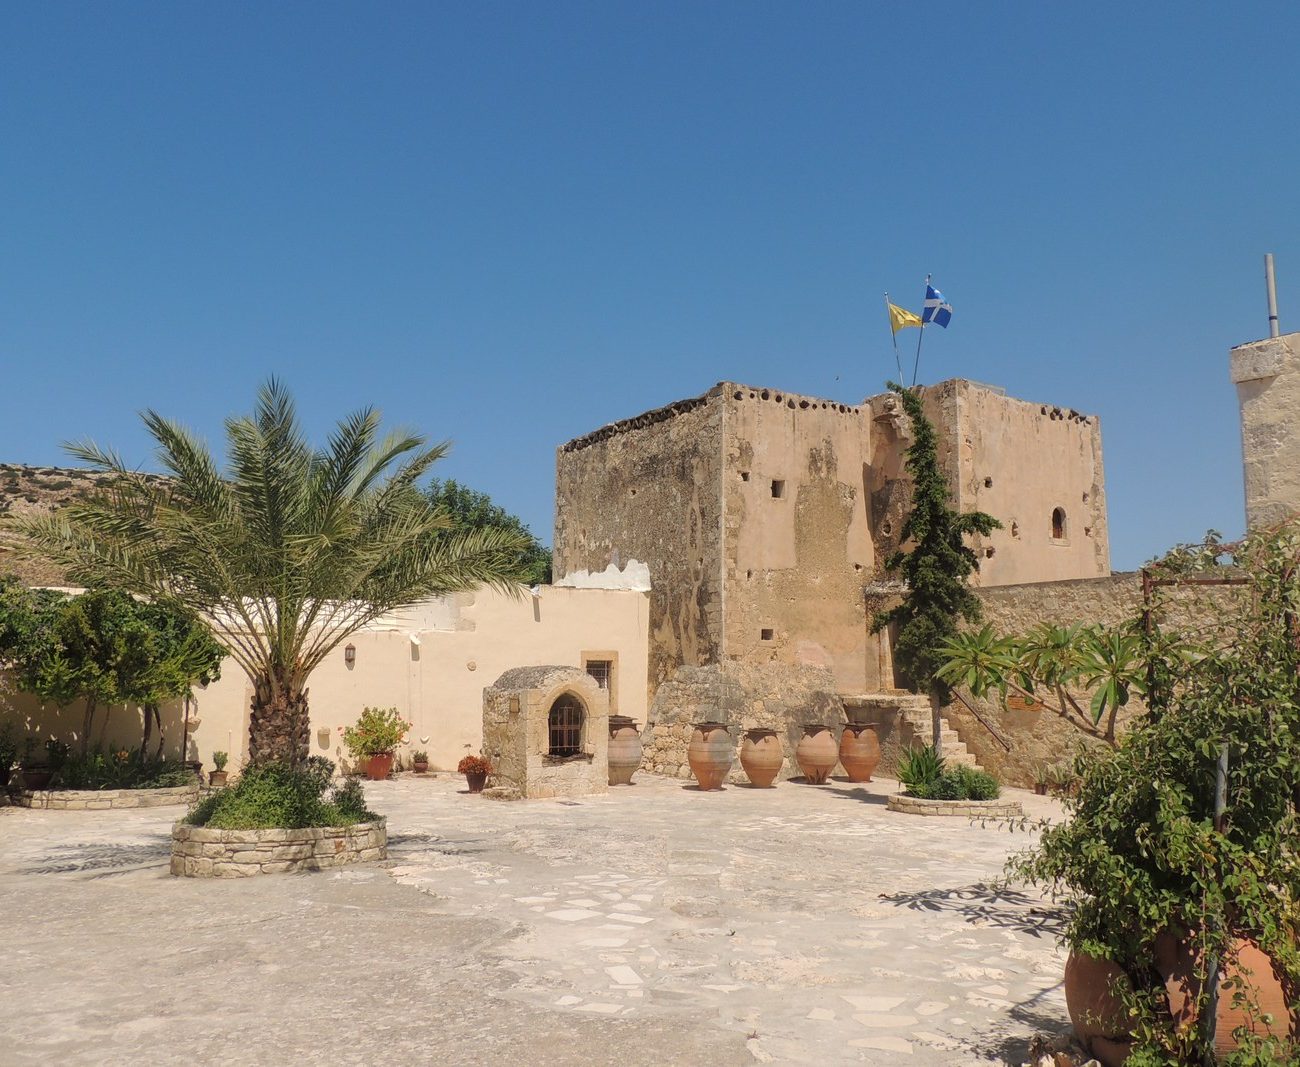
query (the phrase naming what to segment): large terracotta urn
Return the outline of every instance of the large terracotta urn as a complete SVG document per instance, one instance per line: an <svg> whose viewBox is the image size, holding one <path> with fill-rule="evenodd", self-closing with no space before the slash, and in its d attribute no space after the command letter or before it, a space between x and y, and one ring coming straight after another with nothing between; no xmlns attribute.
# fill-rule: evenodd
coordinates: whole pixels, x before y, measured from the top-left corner
<svg viewBox="0 0 1300 1067"><path fill-rule="evenodd" d="M739 756L743 769L753 785L762 788L772 787L785 761L780 738L774 729L756 728L747 731L741 746Z"/></svg>
<svg viewBox="0 0 1300 1067"><path fill-rule="evenodd" d="M630 785L633 776L640 767L642 759L642 747L639 731L634 720L626 716L610 716L609 723L608 767L608 785Z"/></svg>
<svg viewBox="0 0 1300 1067"><path fill-rule="evenodd" d="M1288 1009L1282 973L1269 956L1252 940L1238 938L1233 940L1220 976L1220 994L1217 1002L1214 1050L1220 1059L1238 1049L1233 1033L1243 1025L1252 1033L1262 1036L1273 1035L1287 1042L1297 1037L1297 1022ZM1189 943L1163 932L1156 943L1156 967L1164 979L1172 1016L1180 1030L1196 1026L1201 983L1197 976L1199 960ZM1255 1004L1257 1011L1235 1004L1238 993L1242 993L1248 1003ZM1272 1016L1272 1025L1266 1025L1262 1017L1266 1013Z"/></svg>
<svg viewBox="0 0 1300 1067"><path fill-rule="evenodd" d="M1067 1007L1071 1022L1080 1041L1105 1067L1121 1067L1131 1048L1129 1040L1129 1018L1122 999L1116 995L1118 989L1132 986L1124 970L1112 961L1071 952L1065 967L1064 988Z"/></svg>
<svg viewBox="0 0 1300 1067"><path fill-rule="evenodd" d="M843 730L838 751L839 759L850 781L856 783L869 782L874 771L881 759L881 752L875 726L859 723L849 723Z"/></svg>
<svg viewBox="0 0 1300 1067"><path fill-rule="evenodd" d="M688 762L701 791L720 789L731 767L734 753L734 744L725 725L712 721L696 724L687 751Z"/></svg>
<svg viewBox="0 0 1300 1067"><path fill-rule="evenodd" d="M813 724L804 726L804 737L800 740L796 749L796 760L807 781L812 784L824 784L839 761L838 747L831 729L823 724Z"/></svg>
<svg viewBox="0 0 1300 1067"><path fill-rule="evenodd" d="M391 772L395 755L391 752L370 755L366 762L366 775L369 780L379 781L387 779Z"/></svg>

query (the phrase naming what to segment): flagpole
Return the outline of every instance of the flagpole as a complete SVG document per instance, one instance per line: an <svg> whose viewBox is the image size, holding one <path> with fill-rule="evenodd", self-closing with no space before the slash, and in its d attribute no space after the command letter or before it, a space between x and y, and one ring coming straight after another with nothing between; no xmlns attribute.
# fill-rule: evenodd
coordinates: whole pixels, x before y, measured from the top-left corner
<svg viewBox="0 0 1300 1067"><path fill-rule="evenodd" d="M925 314L925 302L923 298L922 305L923 309L922 316L922 324L919 330L918 344L914 362L914 369L912 387L915 389L919 367L919 358L923 341L925 324L924 320ZM927 274L926 279L927 295L930 285L931 279L931 275Z"/></svg>
<svg viewBox="0 0 1300 1067"><path fill-rule="evenodd" d="M900 357L897 342L897 332L894 328L892 315L890 311L889 293L885 291L884 296L889 323L900 384L902 383L903 373L902 375Z"/></svg>

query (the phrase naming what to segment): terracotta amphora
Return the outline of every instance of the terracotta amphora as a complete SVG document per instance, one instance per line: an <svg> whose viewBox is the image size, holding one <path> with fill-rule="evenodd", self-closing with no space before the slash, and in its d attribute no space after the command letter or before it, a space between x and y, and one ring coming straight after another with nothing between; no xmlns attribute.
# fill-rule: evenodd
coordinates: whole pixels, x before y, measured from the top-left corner
<svg viewBox="0 0 1300 1067"><path fill-rule="evenodd" d="M1256 943L1248 939L1236 938L1231 942L1221 974L1221 992L1217 1003L1214 1049L1220 1059L1239 1049L1233 1033L1243 1025L1252 1033L1262 1036L1273 1035L1286 1042L1297 1037L1297 1020L1290 1014L1283 982L1283 972ZM1155 966L1165 980L1172 1016L1180 1029L1197 1026L1200 987L1198 959L1190 944L1166 932L1157 937ZM1236 1006L1237 993L1242 993L1247 1004ZM1272 1025L1266 1025L1262 1017L1266 1013L1272 1016Z"/></svg>
<svg viewBox="0 0 1300 1067"><path fill-rule="evenodd" d="M756 728L747 731L741 746L739 756L743 769L753 785L762 788L771 788L782 767L784 759L780 738L774 729Z"/></svg>
<svg viewBox="0 0 1300 1067"><path fill-rule="evenodd" d="M1131 1048L1128 1012L1117 990L1132 987L1123 969L1110 960L1097 958L1072 952L1067 960L1064 976L1064 989L1068 1013L1080 1042L1106 1067L1121 1067Z"/></svg>
<svg viewBox="0 0 1300 1067"><path fill-rule="evenodd" d="M824 784L839 761L839 752L832 732L829 727L822 724L812 724L804 727L804 737L800 740L796 749L796 760L807 781L812 784Z"/></svg>
<svg viewBox="0 0 1300 1067"><path fill-rule="evenodd" d="M639 731L634 720L626 716L611 716L609 720L608 775L609 785L630 785L633 776L640 767L643 754Z"/></svg>
<svg viewBox="0 0 1300 1067"><path fill-rule="evenodd" d="M839 760L851 782L860 783L871 781L871 777L881 758L881 752L875 726L858 723L850 723L844 728L839 745Z"/></svg>
<svg viewBox="0 0 1300 1067"><path fill-rule="evenodd" d="M687 753L689 765L701 791L720 789L731 767L734 754L734 744L726 727L719 722L703 722L695 725Z"/></svg>

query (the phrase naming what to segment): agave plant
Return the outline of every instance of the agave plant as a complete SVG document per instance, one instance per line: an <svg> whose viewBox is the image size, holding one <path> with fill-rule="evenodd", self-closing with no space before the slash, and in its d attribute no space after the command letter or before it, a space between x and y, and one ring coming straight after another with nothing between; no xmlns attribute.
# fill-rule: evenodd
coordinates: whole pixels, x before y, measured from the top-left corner
<svg viewBox="0 0 1300 1067"><path fill-rule="evenodd" d="M402 431L380 438L380 415L368 407L341 421L323 449L308 445L286 388L273 378L260 390L253 414L226 420L228 458L225 469L188 430L151 410L143 414L166 478L129 469L116 454L88 442L67 446L72 455L111 477L105 490L52 515L20 517L10 522L23 550L61 563L72 580L182 604L199 613L253 684L248 749L251 763L282 760L296 765L308 756L308 681L313 670L347 637L379 616L433 596L486 584L506 592L518 590L518 559L528 543L517 531L454 528L446 512L431 504L416 483L449 448Z"/></svg>

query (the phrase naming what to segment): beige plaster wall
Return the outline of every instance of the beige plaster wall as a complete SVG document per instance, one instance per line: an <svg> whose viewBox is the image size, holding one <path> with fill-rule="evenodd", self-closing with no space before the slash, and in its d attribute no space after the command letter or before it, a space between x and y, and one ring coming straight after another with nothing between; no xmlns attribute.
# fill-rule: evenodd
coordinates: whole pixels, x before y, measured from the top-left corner
<svg viewBox="0 0 1300 1067"><path fill-rule="evenodd" d="M777 663L830 668L842 689L858 690L879 685L877 639L870 635L861 587L873 572L875 560L869 518L870 409L771 390L724 382L722 491L725 503L724 552L724 635L726 656L749 664Z"/></svg>
<svg viewBox="0 0 1300 1067"><path fill-rule="evenodd" d="M354 667L348 669L342 647L313 673L309 688L312 728L311 751L343 764L347 757L338 728L353 723L364 706L394 707L413 724L408 745L398 752L405 763L416 749L428 750L433 768L452 769L461 756L482 746L482 690L511 667L558 663L581 667L584 651L617 650L618 656L612 685L621 712L643 721L647 711L644 681L647 669L648 595L628 590L546 588L518 600L486 589L421 605L400 617L385 619L350 639L356 650ZM210 768L213 750L230 752L232 770L241 765L247 753L247 723L251 689L242 671L227 658L219 681L195 693L194 714L200 721L191 734L189 755ZM74 740L79 735L82 709L44 709L22 694L0 693L0 715L17 720L28 732ZM139 744L139 712L112 708L107 739L131 748ZM181 736L181 708L165 708L168 756L176 758Z"/></svg>
<svg viewBox="0 0 1300 1067"><path fill-rule="evenodd" d="M1300 332L1240 345L1230 352L1230 376L1237 389L1240 411L1246 515L1249 529L1277 523L1300 509Z"/></svg>
<svg viewBox="0 0 1300 1067"><path fill-rule="evenodd" d="M1001 521L1004 528L971 542L981 559L976 585L991 586L1105 576L1111 573L1099 418L1064 408L1016 399L978 383L955 379L926 391L926 408L939 408L949 453L948 469L960 510L983 510ZM1052 511L1059 506L1066 514L1065 538L1052 537Z"/></svg>

